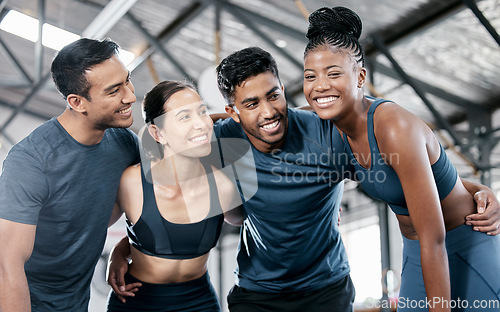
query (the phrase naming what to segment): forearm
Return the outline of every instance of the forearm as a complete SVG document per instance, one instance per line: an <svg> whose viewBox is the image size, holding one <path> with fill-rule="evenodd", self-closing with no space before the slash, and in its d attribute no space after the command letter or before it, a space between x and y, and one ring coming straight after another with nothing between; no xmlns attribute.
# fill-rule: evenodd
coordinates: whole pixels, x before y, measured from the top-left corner
<svg viewBox="0 0 500 312"><path fill-rule="evenodd" d="M6 311L27 312L31 311L30 295L28 285L23 267L17 270L10 268L0 268L0 285L2 285L2 291L0 291L0 311Z"/></svg>
<svg viewBox="0 0 500 312"><path fill-rule="evenodd" d="M211 118L214 123L219 120L222 119L222 120L226 119L230 117L229 114L225 113L212 113L214 114L210 114L210 116Z"/></svg>
<svg viewBox="0 0 500 312"><path fill-rule="evenodd" d="M427 298L432 303L428 311L435 312L450 312L450 307L442 303L450 302L451 298L451 292L449 271L448 266L447 255L444 243L440 244L428 244L428 247L421 245L421 263L422 271Z"/></svg>
<svg viewBox="0 0 500 312"><path fill-rule="evenodd" d="M128 259L130 256L130 246L129 241L127 236L125 236L114 246L111 252L109 260L111 261L115 258L119 257L120 258L124 258Z"/></svg>
<svg viewBox="0 0 500 312"><path fill-rule="evenodd" d="M461 178L462 183L467 190L472 196L479 191L483 191L490 192L494 195L493 191L488 187L482 184L474 182Z"/></svg>

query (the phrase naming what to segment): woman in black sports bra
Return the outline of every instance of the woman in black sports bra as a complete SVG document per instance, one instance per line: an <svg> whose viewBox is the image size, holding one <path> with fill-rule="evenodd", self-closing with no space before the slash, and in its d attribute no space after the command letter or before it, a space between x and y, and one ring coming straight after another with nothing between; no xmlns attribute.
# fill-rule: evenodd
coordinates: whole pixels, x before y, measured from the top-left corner
<svg viewBox="0 0 500 312"><path fill-rule="evenodd" d="M237 189L230 179L207 160L212 150L211 146L213 123L201 98L191 85L175 81L163 81L147 93L144 100L144 109L146 125L141 137L141 164L127 168L122 176L116 202L126 216L128 239L131 243L129 272L124 276L126 285L141 285L133 297L121 298L114 292L110 292L107 311L220 311L220 305L207 273L207 262L210 250L216 245L224 220L239 226L242 220L238 209L233 209L241 204ZM129 244L125 239L120 244Z"/></svg>

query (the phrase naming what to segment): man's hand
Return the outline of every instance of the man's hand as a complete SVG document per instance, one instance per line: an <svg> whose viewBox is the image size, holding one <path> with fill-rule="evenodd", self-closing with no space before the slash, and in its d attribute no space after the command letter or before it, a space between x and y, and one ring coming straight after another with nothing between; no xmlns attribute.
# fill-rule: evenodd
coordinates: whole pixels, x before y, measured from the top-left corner
<svg viewBox="0 0 500 312"><path fill-rule="evenodd" d="M133 297L142 284L140 283L125 284L125 275L128 270L128 258L130 254L130 246L128 242L128 238L126 236L116 244L112 251L108 262L107 275L107 282L112 288L120 300L124 303L126 302L126 297Z"/></svg>
<svg viewBox="0 0 500 312"><path fill-rule="evenodd" d="M484 232L489 235L496 235L500 234L500 204L495 195L489 188L484 190L478 191L474 195L474 199L477 204L477 209L478 213L469 215L466 218L466 224L473 226L473 229L477 231Z"/></svg>

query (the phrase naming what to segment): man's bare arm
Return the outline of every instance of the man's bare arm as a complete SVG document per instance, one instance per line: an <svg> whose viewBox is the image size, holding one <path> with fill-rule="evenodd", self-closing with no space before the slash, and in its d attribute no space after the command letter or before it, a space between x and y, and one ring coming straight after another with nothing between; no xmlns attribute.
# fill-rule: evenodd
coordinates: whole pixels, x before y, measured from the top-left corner
<svg viewBox="0 0 500 312"><path fill-rule="evenodd" d="M31 311L30 295L24 267L25 263L31 255L34 244L36 229L35 225L24 224L10 221L0 218L0 284L3 288L0 292L0 311L7 311L26 312Z"/></svg>

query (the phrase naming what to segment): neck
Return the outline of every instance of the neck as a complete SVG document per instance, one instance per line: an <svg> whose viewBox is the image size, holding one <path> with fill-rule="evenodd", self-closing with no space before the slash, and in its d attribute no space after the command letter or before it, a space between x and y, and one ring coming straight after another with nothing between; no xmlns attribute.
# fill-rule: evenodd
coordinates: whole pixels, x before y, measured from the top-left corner
<svg viewBox="0 0 500 312"><path fill-rule="evenodd" d="M353 106L353 109L344 116L343 117L333 121L336 126L350 138L356 138L360 136L366 132L367 124L367 113L372 102L363 96L361 100L357 100Z"/></svg>
<svg viewBox="0 0 500 312"><path fill-rule="evenodd" d="M286 134L285 132L284 138L280 141L276 143L273 144L269 144L264 142L258 146L252 143L256 149L263 153L270 153L281 148L284 144L285 142Z"/></svg>
<svg viewBox="0 0 500 312"><path fill-rule="evenodd" d="M176 185L182 182L188 181L201 176L205 175L204 169L199 159L197 158L191 158L174 155L165 157L154 165L152 171L155 184L164 185Z"/></svg>
<svg viewBox="0 0 500 312"><path fill-rule="evenodd" d="M105 130L97 129L90 124L84 117L73 111L67 108L57 119L64 129L78 142L85 145L93 145L99 143L102 139L104 135Z"/></svg>
<svg viewBox="0 0 500 312"><path fill-rule="evenodd" d="M179 155L175 155L170 158L172 158L173 166L178 178L180 182L186 181L205 175L205 171L199 159L200 158L196 158L184 157Z"/></svg>

